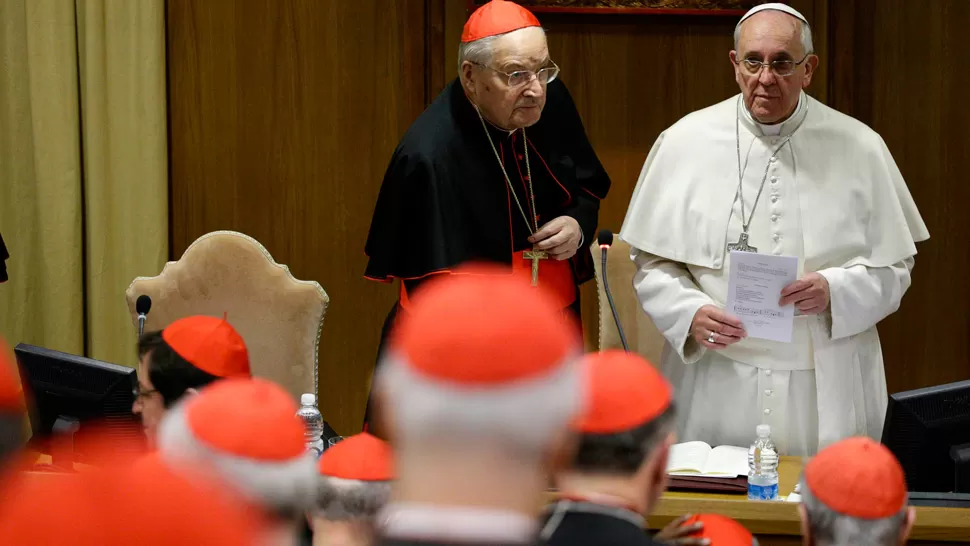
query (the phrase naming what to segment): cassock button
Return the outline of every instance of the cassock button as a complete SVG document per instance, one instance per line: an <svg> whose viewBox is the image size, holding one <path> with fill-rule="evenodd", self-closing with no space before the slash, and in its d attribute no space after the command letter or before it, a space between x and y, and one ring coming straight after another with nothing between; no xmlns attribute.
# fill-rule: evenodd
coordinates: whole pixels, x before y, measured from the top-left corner
<svg viewBox="0 0 970 546"><path fill-rule="evenodd" d="M780 236L778 233L775 233L773 236L773 240L777 242L778 241L779 241L781 237Z"/></svg>
<svg viewBox="0 0 970 546"><path fill-rule="evenodd" d="M522 154L518 154L517 157L519 161L524 160L524 155Z"/></svg>
<svg viewBox="0 0 970 546"><path fill-rule="evenodd" d="M779 180L777 176L772 176L770 179L772 184L777 184L778 180Z"/></svg>
<svg viewBox="0 0 970 546"><path fill-rule="evenodd" d="M777 157L772 156L770 159L770 163L776 163L777 161Z"/></svg>
<svg viewBox="0 0 970 546"><path fill-rule="evenodd" d="M765 408L764 410L764 414L766 415L770 415L772 412L773 411L769 408Z"/></svg>
<svg viewBox="0 0 970 546"><path fill-rule="evenodd" d="M772 195L771 198L771 202L773 203L777 203L778 199L778 196L776 195Z"/></svg>
<svg viewBox="0 0 970 546"><path fill-rule="evenodd" d="M772 370L770 369L766 369L765 371L765 375L767 376L771 376L772 374Z"/></svg>
<svg viewBox="0 0 970 546"><path fill-rule="evenodd" d="M772 396L773 394L773 390L769 389L766 389L764 392L766 396Z"/></svg>
<svg viewBox="0 0 970 546"><path fill-rule="evenodd" d="M779 218L780 217L776 214L774 214L771 216L771 220L774 222L777 222Z"/></svg>

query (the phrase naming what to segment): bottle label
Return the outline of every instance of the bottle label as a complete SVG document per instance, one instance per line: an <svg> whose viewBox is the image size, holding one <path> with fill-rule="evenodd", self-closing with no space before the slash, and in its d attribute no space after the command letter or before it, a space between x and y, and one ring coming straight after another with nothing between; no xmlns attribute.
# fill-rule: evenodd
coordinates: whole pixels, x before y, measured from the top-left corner
<svg viewBox="0 0 970 546"><path fill-rule="evenodd" d="M770 485L756 485L748 483L748 500L776 500L778 495L778 485L777 483Z"/></svg>

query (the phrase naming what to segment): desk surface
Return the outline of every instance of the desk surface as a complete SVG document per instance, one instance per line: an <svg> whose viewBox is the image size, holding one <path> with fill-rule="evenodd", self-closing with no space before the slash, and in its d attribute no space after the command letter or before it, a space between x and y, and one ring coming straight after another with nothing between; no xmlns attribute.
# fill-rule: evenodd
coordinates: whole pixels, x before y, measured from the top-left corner
<svg viewBox="0 0 970 546"><path fill-rule="evenodd" d="M686 513L717 513L729 516L739 521L755 535L770 535L799 536L801 532L797 503L758 501L748 501L744 495L717 494L686 492L665 492L648 521L649 529L659 529L672 520ZM910 539L924 541L970 541L970 509L926 507L916 507L917 519ZM792 492L801 472L803 463L801 457L782 457L779 464L779 494L786 495Z"/></svg>

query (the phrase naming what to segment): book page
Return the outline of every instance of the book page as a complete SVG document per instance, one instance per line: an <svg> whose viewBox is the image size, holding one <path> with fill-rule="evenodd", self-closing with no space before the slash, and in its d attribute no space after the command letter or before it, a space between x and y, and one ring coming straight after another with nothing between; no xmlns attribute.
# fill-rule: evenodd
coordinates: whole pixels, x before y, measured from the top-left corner
<svg viewBox="0 0 970 546"><path fill-rule="evenodd" d="M707 443L699 441L693 441L672 445L669 451L667 469L668 474L676 475L679 473L685 473L689 475L694 475L702 473L707 465L708 457L712 449Z"/></svg>
<svg viewBox="0 0 970 546"><path fill-rule="evenodd" d="M741 447L723 445L712 449L709 454L706 464L703 471L705 475L714 475L734 477L747 475L749 470L748 463L748 449Z"/></svg>

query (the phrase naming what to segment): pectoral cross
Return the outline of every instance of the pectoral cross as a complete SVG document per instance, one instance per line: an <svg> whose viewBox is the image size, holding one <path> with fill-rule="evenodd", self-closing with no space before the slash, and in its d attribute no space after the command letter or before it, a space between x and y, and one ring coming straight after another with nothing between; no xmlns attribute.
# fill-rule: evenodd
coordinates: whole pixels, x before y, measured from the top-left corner
<svg viewBox="0 0 970 546"><path fill-rule="evenodd" d="M748 242L748 235L746 232L742 232L737 243L728 244L727 247L728 251L733 251L748 252L757 253L757 248L749 245Z"/></svg>
<svg viewBox="0 0 970 546"><path fill-rule="evenodd" d="M539 250L535 247L530 251L525 251L523 254L524 259L532 261L532 269L531 286L538 286L539 260L549 259L548 253L544 251Z"/></svg>

